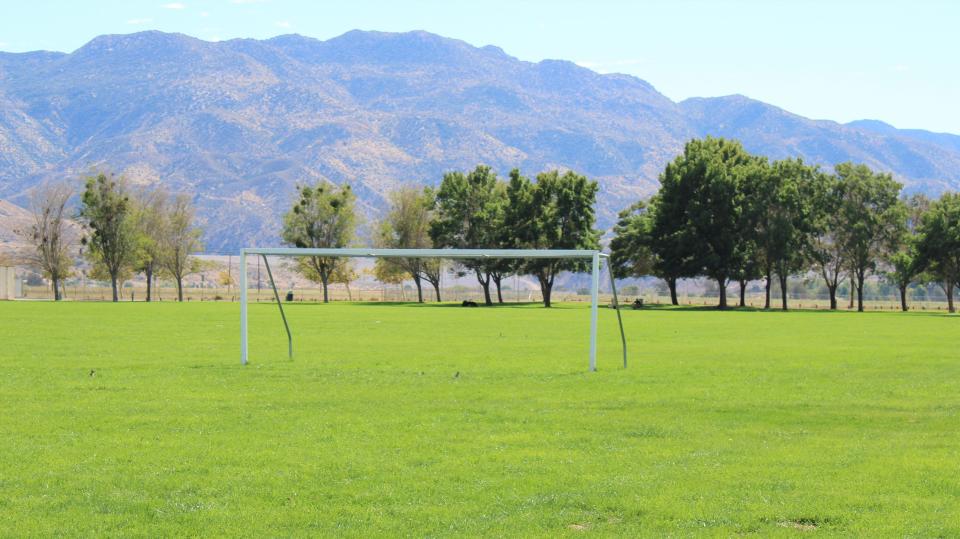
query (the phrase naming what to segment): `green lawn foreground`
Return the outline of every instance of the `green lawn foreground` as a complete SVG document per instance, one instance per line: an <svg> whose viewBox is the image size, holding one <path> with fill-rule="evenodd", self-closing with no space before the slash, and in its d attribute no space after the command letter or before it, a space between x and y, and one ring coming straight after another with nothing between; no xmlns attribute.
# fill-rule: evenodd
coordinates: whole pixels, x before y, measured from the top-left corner
<svg viewBox="0 0 960 539"><path fill-rule="evenodd" d="M632 364L622 371L614 311L601 309L600 372L586 373L589 313L585 305L480 307L367 304L293 305L287 308L295 338L295 361L286 360L286 338L275 305L251 305L251 365L239 366L238 304L0 303L0 536L173 535L296 536L550 536L770 535L960 536L960 317L922 313L732 312L686 309L623 311Z"/></svg>

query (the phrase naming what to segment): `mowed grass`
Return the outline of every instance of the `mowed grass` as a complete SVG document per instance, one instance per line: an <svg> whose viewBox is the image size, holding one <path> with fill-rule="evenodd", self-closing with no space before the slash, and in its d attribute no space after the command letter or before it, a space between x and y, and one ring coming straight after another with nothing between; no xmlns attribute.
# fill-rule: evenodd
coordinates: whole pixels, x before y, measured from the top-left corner
<svg viewBox="0 0 960 539"><path fill-rule="evenodd" d="M286 341L275 305L251 306L251 365L240 367L237 304L0 303L0 536L179 535L280 536L640 536L739 535L960 536L960 317L919 313L731 312L685 309L623 311L632 363L622 371L614 311L601 309L600 372L586 373L589 313L585 305L481 307L364 304L294 305L287 308L295 338L295 359L286 359Z"/></svg>

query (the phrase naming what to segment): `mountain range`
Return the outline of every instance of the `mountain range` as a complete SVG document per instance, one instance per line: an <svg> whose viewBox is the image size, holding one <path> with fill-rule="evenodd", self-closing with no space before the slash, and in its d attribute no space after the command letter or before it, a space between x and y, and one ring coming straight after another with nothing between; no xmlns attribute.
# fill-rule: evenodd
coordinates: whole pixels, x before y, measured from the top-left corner
<svg viewBox="0 0 960 539"><path fill-rule="evenodd" d="M619 210L656 189L658 174L690 138L711 135L739 138L748 150L774 158L797 156L826 167L851 159L891 173L910 190L935 194L960 187L960 135L901 129L870 119L846 124L806 118L740 95L673 102L639 77L597 73L567 61L549 60L533 63L516 59L495 46L480 47L425 32L393 33L352 31L326 42L298 35L210 42L183 35L151 31L98 37L72 53L42 52L0 53L0 197L24 205L29 188L49 179L78 179L94 170L112 170L138 185L158 185L195 196L209 252L229 252L242 246L277 244L280 216L292 201L295 184L323 180L351 184L369 221L385 208L386 192L402 183L438 184L444 172L486 163L504 175L514 166L529 174L556 167L573 169L601 182L598 210L600 226L609 226Z"/></svg>

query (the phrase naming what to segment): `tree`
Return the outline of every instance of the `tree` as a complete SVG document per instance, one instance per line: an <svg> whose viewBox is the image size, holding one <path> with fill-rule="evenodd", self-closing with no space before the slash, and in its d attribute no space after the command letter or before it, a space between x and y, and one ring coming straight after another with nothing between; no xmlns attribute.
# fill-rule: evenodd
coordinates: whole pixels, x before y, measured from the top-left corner
<svg viewBox="0 0 960 539"><path fill-rule="evenodd" d="M613 229L614 236L610 243L610 268L616 278L641 277L654 274L656 263L656 256L651 248L651 232L653 216L650 206L643 201L638 201L618 214L618 220Z"/></svg>
<svg viewBox="0 0 960 539"><path fill-rule="evenodd" d="M901 308L903 312L909 311L909 307L907 301L907 291L910 285L918 274L917 267L914 242L909 237L899 249L889 255L888 260L890 267L885 273L886 280L897 287L900 295Z"/></svg>
<svg viewBox="0 0 960 539"><path fill-rule="evenodd" d="M112 290L112 301L119 301L118 284L120 277L136 262L137 244L134 222L131 218L132 205L124 180L101 173L96 176L86 178L80 214L88 230L88 235L83 238L82 242L87 248L88 255L95 264L101 265L104 273L110 277Z"/></svg>
<svg viewBox="0 0 960 539"><path fill-rule="evenodd" d="M772 277L775 272L779 279L782 309L787 311L787 282L789 275L801 270L805 262L805 250L811 231L811 207L815 182L819 172L816 168L807 166L799 159L787 159L775 162L769 167L761 166L748 175L745 187L748 218L756 248L756 260L766 280L765 293L765 308L769 310Z"/></svg>
<svg viewBox="0 0 960 539"><path fill-rule="evenodd" d="M168 195L162 189L154 190L143 189L136 193L132 200L131 208L131 218L134 224L136 244L136 252L134 269L143 273L146 280L146 302L152 301L152 287L155 275L161 269L162 261L163 233L167 228L167 203Z"/></svg>
<svg viewBox="0 0 960 539"><path fill-rule="evenodd" d="M676 174L672 171L676 164L670 163L660 177L661 189L650 201L651 224L650 229L650 248L655 257L654 266L655 273L667 283L672 305L678 305L677 283L680 278L696 276L698 269L689 236L686 215L686 192L675 182ZM662 187L667 183L671 184L669 188Z"/></svg>
<svg viewBox="0 0 960 539"><path fill-rule="evenodd" d="M502 246L504 227L503 223L506 197L506 190L490 167L479 165L471 173L453 172L445 174L436 195L435 218L430 225L429 234L435 246L441 248L496 248ZM486 259L467 259L460 264L469 271L473 271L483 290L486 305L492 305L490 284L495 274L503 268L503 261Z"/></svg>
<svg viewBox="0 0 960 539"><path fill-rule="evenodd" d="M436 300L438 302L442 301L440 288L441 282L441 276L443 268L441 259L425 259L422 264L421 269L421 277L434 287Z"/></svg>
<svg viewBox="0 0 960 539"><path fill-rule="evenodd" d="M429 234L435 200L434 194L430 188L422 190L412 186L405 186L390 193L390 209L378 227L377 245L386 248L422 249L432 247L432 241ZM439 278L434 283L431 279L433 275L432 269L437 266L434 260L419 258L397 258L383 261L387 264L393 264L401 269L415 281L419 303L423 303L422 280L430 280L437 290L439 298Z"/></svg>
<svg viewBox="0 0 960 539"><path fill-rule="evenodd" d="M761 271L759 237L754 213L755 205L751 197L750 186L770 177L770 168L765 158L755 158L743 168L740 189L743 193L741 200L742 207L739 213L738 227L739 240L736 245L736 253L733 259L739 262L734 266L731 278L739 285L739 307L746 307L745 295L748 282L759 278L763 275Z"/></svg>
<svg viewBox="0 0 960 539"><path fill-rule="evenodd" d="M556 170L538 174L534 184L515 169L511 172L507 192L507 203L504 220L504 230L508 232L511 243L521 248L540 249L598 249L600 233L594 229L596 196L598 189L598 183L571 171L562 174ZM557 274L563 271L583 271L587 269L588 261L572 259L529 259L521 262L522 270L537 277L539 282L545 307L551 307L551 293Z"/></svg>
<svg viewBox="0 0 960 539"><path fill-rule="evenodd" d="M683 241L678 241L679 232L683 230L682 216L686 212L678 205L671 205L673 200L666 200L659 193L646 202L640 201L619 213L617 223L614 227L614 237L610 242L612 272L618 277L653 275L665 281L672 305L678 305L677 282L679 278L695 276L695 271L687 263L691 259L683 250L685 246Z"/></svg>
<svg viewBox="0 0 960 539"><path fill-rule="evenodd" d="M739 244L741 264L735 268L731 277L739 286L738 307L746 307L746 302L745 298L747 285L749 281L754 280L760 277L760 268L757 263L756 254L756 245L751 236L742 236L741 243Z"/></svg>
<svg viewBox="0 0 960 539"><path fill-rule="evenodd" d="M353 259L344 259L342 263L337 264L332 274L331 274L329 282L332 284L343 284L348 295L348 300L352 301L352 291L351 293L350 283L356 280L360 276L354 268Z"/></svg>
<svg viewBox="0 0 960 539"><path fill-rule="evenodd" d="M403 291L402 284L409 275L407 271L399 264L392 260L384 258L377 258L374 263L373 274L377 280L384 284L398 285L401 292L401 298L403 298Z"/></svg>
<svg viewBox="0 0 960 539"><path fill-rule="evenodd" d="M680 277L692 276L683 272L682 265L667 264L657 251L658 244L654 242L654 230L659 214L658 196L654 196L649 202L639 201L619 213L618 220L613 229L614 235L610 243L611 256L610 261L611 270L616 278L637 277L652 275L662 279L665 283L673 305L678 305L677 290L677 282ZM670 249L663 249L660 253L669 253ZM658 245L662 247L666 242L662 242Z"/></svg>
<svg viewBox="0 0 960 539"><path fill-rule="evenodd" d="M188 195L184 194L177 194L171 201L166 212L161 244L161 262L163 267L176 281L178 301L183 302L183 277L199 270L199 264L190 254L200 251L202 247L200 240L201 231L195 226L195 210Z"/></svg>
<svg viewBox="0 0 960 539"><path fill-rule="evenodd" d="M236 284L236 280L233 276L230 268L228 266L219 272L217 276L216 284L223 287L227 289L227 293L229 294L232 288Z"/></svg>
<svg viewBox="0 0 960 539"><path fill-rule="evenodd" d="M502 280L507 277L517 269L517 261L510 259L501 258L490 261L486 263L489 270L491 279L494 284L498 303L504 303L502 292ZM499 247L508 248L502 245Z"/></svg>
<svg viewBox="0 0 960 539"><path fill-rule="evenodd" d="M889 268L885 273L887 281L896 286L899 291L902 311L908 311L907 294L908 288L922 271L921 261L917 251L919 240L918 229L924 215L930 206L930 201L926 196L919 194L906 199L904 203L907 210L906 215L906 222L901 235L896 238L891 250L887 257Z"/></svg>
<svg viewBox="0 0 960 539"><path fill-rule="evenodd" d="M895 239L901 235L905 220L905 208L898 198L902 185L893 180L891 174L875 173L867 166L843 163L834 167L840 183L839 215L842 221L838 236L850 269L855 279L858 311L863 311L863 285L867 273L876 269L877 262Z"/></svg>
<svg viewBox="0 0 960 539"><path fill-rule="evenodd" d="M17 231L22 238L30 245L30 249L23 256L25 262L51 280L55 302L62 299L62 281L71 274L74 261L72 252L75 248L77 239L74 231L71 227L67 215L67 205L74 191L65 183L43 185L35 189L31 195L29 209L33 220L26 229Z"/></svg>
<svg viewBox="0 0 960 539"><path fill-rule="evenodd" d="M297 188L298 198L291 209L284 215L283 222L282 238L285 243L300 248L346 248L354 238L356 226L355 196L349 185L337 186L324 181L314 186L301 186ZM331 277L338 267L347 262L343 258L310 256L299 259L296 268L306 277L322 283L324 303L329 302L328 285L331 281Z"/></svg>
<svg viewBox="0 0 960 539"><path fill-rule="evenodd" d="M681 248L679 254L690 259L689 263L718 283L720 309L727 308L726 288L730 278L742 273L749 251L743 247L743 181L748 168L755 161L738 142L709 137L687 143L681 156L668 165L661 179L661 191L665 214L671 216L667 229L674 237L670 238L671 243L676 242ZM660 235L655 224L655 237Z"/></svg>
<svg viewBox="0 0 960 539"><path fill-rule="evenodd" d="M918 247L918 265L930 273L939 281L947 296L949 313L956 312L954 301L954 292L960 281L960 193L944 193L939 200L932 203L929 210L920 220Z"/></svg>
<svg viewBox="0 0 960 539"><path fill-rule="evenodd" d="M835 175L821 174L815 177L811 186L812 194L808 224L810 230L805 247L806 258L824 280L829 294L831 311L837 309L837 291L840 283L846 278L847 258L841 238L842 229L844 225L843 218L839 211L841 196L841 187L839 179Z"/></svg>

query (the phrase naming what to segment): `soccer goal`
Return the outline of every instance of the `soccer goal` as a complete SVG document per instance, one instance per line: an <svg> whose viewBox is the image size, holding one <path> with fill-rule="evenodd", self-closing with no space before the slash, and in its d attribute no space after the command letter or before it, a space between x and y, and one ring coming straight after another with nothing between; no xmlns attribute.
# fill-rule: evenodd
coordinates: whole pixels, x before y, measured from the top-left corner
<svg viewBox="0 0 960 539"><path fill-rule="evenodd" d="M248 363L248 314L247 256L261 256L287 333L289 357L293 356L293 338L283 310L283 306L267 260L267 256L299 257L308 256L355 258L419 258L464 259L505 258L516 259L532 258L543 259L587 259L592 261L589 367L589 371L597 371L597 338L600 261L608 259L608 255L597 250L549 250L527 249L367 249L345 248L244 248L240 252L241 361L244 366ZM614 305L620 330L624 369L627 364L626 342L613 275L609 270Z"/></svg>

